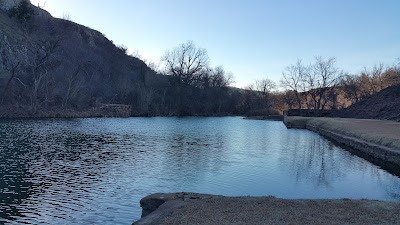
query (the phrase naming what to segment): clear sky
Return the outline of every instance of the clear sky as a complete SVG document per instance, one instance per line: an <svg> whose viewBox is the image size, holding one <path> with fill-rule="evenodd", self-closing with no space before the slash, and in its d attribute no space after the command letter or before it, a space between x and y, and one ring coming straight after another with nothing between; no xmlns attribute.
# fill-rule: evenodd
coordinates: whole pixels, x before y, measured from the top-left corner
<svg viewBox="0 0 400 225"><path fill-rule="evenodd" d="M378 63L393 65L400 56L400 0L254 0L200 0L79 0L31 0L32 4L44 6L53 16L58 17L68 14L73 21L100 31L117 44L124 44L131 51L138 51L146 59L157 62L165 51L189 40L193 41L196 45L207 50L213 66L221 65L228 71L234 72L236 82L235 86L243 87L257 79L268 78L278 82L285 67L301 59L307 63L312 62L314 56L336 57L338 66L345 71L352 73L360 72L364 67L368 68Z"/></svg>

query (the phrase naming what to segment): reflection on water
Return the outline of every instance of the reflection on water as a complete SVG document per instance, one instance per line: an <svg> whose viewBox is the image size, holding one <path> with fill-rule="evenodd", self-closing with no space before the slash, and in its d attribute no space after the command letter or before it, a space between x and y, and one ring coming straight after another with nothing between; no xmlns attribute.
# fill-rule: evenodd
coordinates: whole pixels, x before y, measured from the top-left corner
<svg viewBox="0 0 400 225"><path fill-rule="evenodd" d="M67 224L129 224L140 217L139 199L152 192L171 192L186 191L219 194L231 196L242 195L272 195L285 198L365 198L387 200L400 200L400 182L399 178L345 151L314 133L303 130L287 130L281 122L243 120L239 118L155 118L43 120L0 120L0 223Z"/></svg>

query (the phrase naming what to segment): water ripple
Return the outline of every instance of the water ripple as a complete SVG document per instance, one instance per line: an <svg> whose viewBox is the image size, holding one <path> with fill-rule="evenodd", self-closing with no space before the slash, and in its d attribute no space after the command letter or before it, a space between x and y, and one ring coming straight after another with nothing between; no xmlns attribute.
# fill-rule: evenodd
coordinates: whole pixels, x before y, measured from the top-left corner
<svg viewBox="0 0 400 225"><path fill-rule="evenodd" d="M139 199L146 195L155 192L168 192L187 191L229 195L272 195L288 198L364 198L388 200L400 200L400 183L399 178L345 151L313 133L301 130L287 130L281 122L243 120L236 117L226 118L157 118L41 120L0 120L0 223L21 224L130 224L140 216Z"/></svg>

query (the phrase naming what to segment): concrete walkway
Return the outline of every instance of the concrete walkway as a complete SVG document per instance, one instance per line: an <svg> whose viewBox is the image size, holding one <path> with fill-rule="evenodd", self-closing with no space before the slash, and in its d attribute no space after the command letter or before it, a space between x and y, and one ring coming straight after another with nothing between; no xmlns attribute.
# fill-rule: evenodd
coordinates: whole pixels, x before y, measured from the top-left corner
<svg viewBox="0 0 400 225"><path fill-rule="evenodd" d="M285 117L284 121L287 126L295 128L301 128L306 129L307 124L312 126L330 130L336 132L353 137L359 138L365 141L371 142L389 147L396 149L400 151L400 124L399 122L383 120L361 119L339 118L325 118L303 117Z"/></svg>
<svg viewBox="0 0 400 225"><path fill-rule="evenodd" d="M400 171L400 123L392 121L361 119L335 118L296 117L289 117L285 116L284 121L285 125L289 128L299 128L311 130L343 145L348 150L366 159L375 164L383 167L390 168L397 173Z"/></svg>

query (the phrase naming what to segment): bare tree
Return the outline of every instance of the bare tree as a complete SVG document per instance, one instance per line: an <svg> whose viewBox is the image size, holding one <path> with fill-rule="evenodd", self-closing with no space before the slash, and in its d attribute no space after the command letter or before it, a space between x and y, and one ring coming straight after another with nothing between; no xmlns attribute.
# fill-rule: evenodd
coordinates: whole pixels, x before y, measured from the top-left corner
<svg viewBox="0 0 400 225"><path fill-rule="evenodd" d="M343 93L345 98L351 101L351 105L360 101L362 97L361 89L359 79L359 77L354 75L344 75L340 82L341 89L342 87Z"/></svg>
<svg viewBox="0 0 400 225"><path fill-rule="evenodd" d="M267 78L259 80L256 80L255 85L256 83L256 90L261 93L264 97L268 97L269 94L276 88L276 84L271 80Z"/></svg>
<svg viewBox="0 0 400 225"><path fill-rule="evenodd" d="M66 12L63 13L61 18L68 21L72 21L72 19L70 13Z"/></svg>
<svg viewBox="0 0 400 225"><path fill-rule="evenodd" d="M84 84L84 77L79 75L83 73L87 75L88 74L87 69L89 65L88 63L82 63L77 66L77 68L71 73L67 74L66 86L66 90L62 105L62 108L67 108L70 101L72 99L77 96L77 95L82 88Z"/></svg>
<svg viewBox="0 0 400 225"><path fill-rule="evenodd" d="M303 65L302 60L297 60L296 64L286 67L284 72L282 73L283 77L280 82L281 86L287 90L292 90L296 98L297 106L300 110L302 107L302 97L301 92L304 91L305 87L305 77L309 70L309 67Z"/></svg>
<svg viewBox="0 0 400 225"><path fill-rule="evenodd" d="M288 109L293 109L293 107L297 104L296 97L295 93L291 90L288 90L284 92L282 96L283 100L283 102L287 105Z"/></svg>
<svg viewBox="0 0 400 225"><path fill-rule="evenodd" d="M209 69L208 74L207 72L203 78L204 81L203 82L204 87L226 87L234 83L234 77L232 73L228 72L226 72L222 66L219 66L214 69Z"/></svg>
<svg viewBox="0 0 400 225"><path fill-rule="evenodd" d="M203 80L203 77L207 72L209 64L209 60L208 55L206 50L202 48L197 48L192 41L188 41L188 42L180 45L171 50L166 51L163 57L162 56L162 61L165 67L165 73L172 76L177 78L180 83L188 84L194 86L199 86Z"/></svg>
<svg viewBox="0 0 400 225"><path fill-rule="evenodd" d="M273 99L271 95L272 91L276 88L276 84L271 80L267 78L265 78L261 80L256 80L255 85L256 92L257 92L259 96L260 94L261 106L265 112L269 112L274 103L273 104Z"/></svg>
<svg viewBox="0 0 400 225"><path fill-rule="evenodd" d="M38 95L39 91L42 86L43 82L48 74L48 71L50 67L49 62L51 55L55 52L59 45L60 40L54 40L50 41L38 41L30 45L29 51L31 55L29 60L28 65L31 71L31 75L30 84L31 92L30 96L31 100L31 111L33 114L37 112L38 102Z"/></svg>
<svg viewBox="0 0 400 225"><path fill-rule="evenodd" d="M146 87L142 85L138 85L136 88L136 89L138 92L138 103L139 109L141 114L148 115L152 112L149 111L151 110L150 107L155 97L155 90L152 88L146 88Z"/></svg>
<svg viewBox="0 0 400 225"><path fill-rule="evenodd" d="M394 66L390 66L392 67L387 68L383 74L383 78L384 87L387 87L400 84L400 67Z"/></svg>
<svg viewBox="0 0 400 225"><path fill-rule="evenodd" d="M369 95L375 94L377 93L384 88L383 85L383 74L384 68L383 64L378 64L380 65L374 65L374 67L370 70L369 70L366 68L363 69L365 70L361 73L368 79L364 79L364 82L368 82L367 83L363 85L368 89Z"/></svg>
<svg viewBox="0 0 400 225"><path fill-rule="evenodd" d="M272 105L272 100L271 95L272 91L276 88L276 84L271 80L267 78L259 80L256 80L255 85L256 90L260 95L261 93L261 99L265 109L268 110Z"/></svg>
<svg viewBox="0 0 400 225"><path fill-rule="evenodd" d="M10 76L7 81L3 90L3 94L1 100L1 102L3 105L7 92L12 80L15 78L17 69L19 67L20 63L21 62L18 62L13 65L10 66L10 68L6 68L6 69L10 74Z"/></svg>
<svg viewBox="0 0 400 225"><path fill-rule="evenodd" d="M149 60L145 61L145 62L149 68L156 72L157 73L161 73L160 68L160 64L150 60Z"/></svg>
<svg viewBox="0 0 400 225"><path fill-rule="evenodd" d="M240 107L243 112L252 113L256 110L255 108L256 104L255 104L257 96L256 97L255 92L256 94L254 84L251 84L244 88L244 92L242 96L242 99L240 103Z"/></svg>
<svg viewBox="0 0 400 225"><path fill-rule="evenodd" d="M312 104L314 109L317 113L321 110L324 110L328 102L333 90L338 82L341 75L341 73L336 66L336 58L333 57L326 59L323 58L319 56L315 58L315 62L312 66L312 70L306 78L306 82L308 87L308 90L311 96Z"/></svg>

